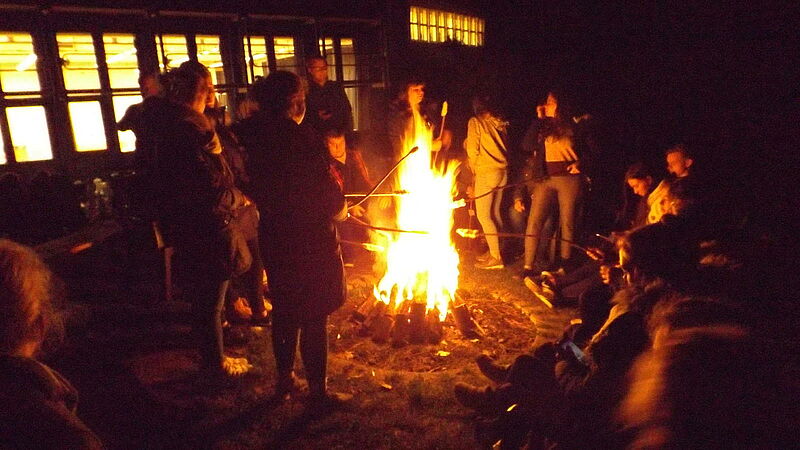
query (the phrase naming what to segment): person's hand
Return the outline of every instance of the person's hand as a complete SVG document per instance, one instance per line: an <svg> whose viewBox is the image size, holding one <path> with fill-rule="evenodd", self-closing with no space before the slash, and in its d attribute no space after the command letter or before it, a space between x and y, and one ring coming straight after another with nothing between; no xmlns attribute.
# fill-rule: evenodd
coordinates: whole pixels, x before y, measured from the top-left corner
<svg viewBox="0 0 800 450"><path fill-rule="evenodd" d="M545 106L543 105L538 105L536 108L536 112L537 118L542 119L546 118L545 117Z"/></svg>
<svg viewBox="0 0 800 450"><path fill-rule="evenodd" d="M525 211L525 206L522 200L520 199L516 199L514 200L514 204L513 206L515 211L521 213Z"/></svg>
<svg viewBox="0 0 800 450"><path fill-rule="evenodd" d="M472 185L468 185L466 188L466 193L467 197L474 197L474 186Z"/></svg>
<svg viewBox="0 0 800 450"><path fill-rule="evenodd" d="M363 217L366 212L365 208L360 205L356 205L349 208L348 211L351 216L358 217Z"/></svg>
<svg viewBox="0 0 800 450"><path fill-rule="evenodd" d="M596 261L600 261L604 259L605 257L605 253L601 250L597 248L593 247L588 247L585 252L587 256Z"/></svg>
<svg viewBox="0 0 800 450"><path fill-rule="evenodd" d="M581 172L579 166L579 162L575 162L570 164L566 167L567 172L571 174L580 174Z"/></svg>

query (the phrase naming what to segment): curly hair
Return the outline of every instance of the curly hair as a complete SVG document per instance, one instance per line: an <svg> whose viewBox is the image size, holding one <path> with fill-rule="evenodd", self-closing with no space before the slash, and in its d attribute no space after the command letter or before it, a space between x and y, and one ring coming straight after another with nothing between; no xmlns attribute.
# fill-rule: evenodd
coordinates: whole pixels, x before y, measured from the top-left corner
<svg viewBox="0 0 800 450"><path fill-rule="evenodd" d="M52 274L40 257L30 248L6 239L0 239L0 354L14 354L25 344L34 340L42 341L48 328L53 321L52 300Z"/></svg>

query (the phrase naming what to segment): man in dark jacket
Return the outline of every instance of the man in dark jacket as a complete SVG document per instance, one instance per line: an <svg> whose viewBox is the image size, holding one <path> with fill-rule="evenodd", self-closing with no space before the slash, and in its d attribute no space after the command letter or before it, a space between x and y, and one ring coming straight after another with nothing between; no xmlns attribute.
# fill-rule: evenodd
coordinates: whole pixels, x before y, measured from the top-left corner
<svg viewBox="0 0 800 450"><path fill-rule="evenodd" d="M289 72L278 71L254 84L252 93L260 110L233 129L248 153L248 169L253 189L251 195L261 210L260 234L262 253L267 271L273 303L273 342L278 374L276 395L282 397L296 388L293 367L299 333L301 355L306 370L312 402L322 402L329 399L326 382L327 342L327 317L344 303L346 287L340 249L334 221L346 218L346 204L341 189L330 172L326 152L320 134L302 121L305 110L305 95L300 78Z"/></svg>
<svg viewBox="0 0 800 450"><path fill-rule="evenodd" d="M309 88L307 98L308 113L305 117L305 122L312 126L321 134L330 129L335 129L349 132L353 130L352 107L342 86L338 83L328 80L328 66L325 58L318 56L308 58L307 67Z"/></svg>

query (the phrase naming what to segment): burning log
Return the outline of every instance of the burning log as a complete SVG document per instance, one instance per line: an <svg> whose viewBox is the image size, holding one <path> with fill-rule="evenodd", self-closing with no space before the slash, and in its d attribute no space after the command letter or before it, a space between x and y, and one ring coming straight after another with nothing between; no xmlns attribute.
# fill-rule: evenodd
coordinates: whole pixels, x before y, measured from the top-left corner
<svg viewBox="0 0 800 450"><path fill-rule="evenodd" d="M391 332L391 336L394 347L400 347L406 345L409 341L411 333L410 319L408 314L404 313L399 313L395 315L394 325Z"/></svg>
<svg viewBox="0 0 800 450"><path fill-rule="evenodd" d="M439 315L440 314L438 308L435 307L427 312L426 319L427 341L434 344L440 342L443 336L443 327Z"/></svg>
<svg viewBox="0 0 800 450"><path fill-rule="evenodd" d="M378 316L371 322L370 327L372 338L375 342L384 343L388 341L395 321L388 314L383 314Z"/></svg>
<svg viewBox="0 0 800 450"><path fill-rule="evenodd" d="M410 317L410 342L417 344L424 343L427 339L426 308L426 304L422 303L413 303L411 307Z"/></svg>
<svg viewBox="0 0 800 450"><path fill-rule="evenodd" d="M457 327L464 336L469 339L476 339L483 335L484 333L482 329L473 319L469 310L458 294L456 294L455 300L459 302L459 304L455 304L455 302L451 302L450 308Z"/></svg>

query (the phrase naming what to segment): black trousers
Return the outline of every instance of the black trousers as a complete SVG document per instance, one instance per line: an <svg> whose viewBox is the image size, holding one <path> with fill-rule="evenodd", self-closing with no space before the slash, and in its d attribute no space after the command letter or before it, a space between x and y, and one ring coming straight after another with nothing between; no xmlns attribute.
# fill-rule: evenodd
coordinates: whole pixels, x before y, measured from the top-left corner
<svg viewBox="0 0 800 450"><path fill-rule="evenodd" d="M293 370L296 351L299 336L300 351L311 395L324 393L326 389L327 341L327 316L304 318L295 311L289 312L277 308L273 311L272 328L272 337L273 347L279 379L290 376Z"/></svg>

